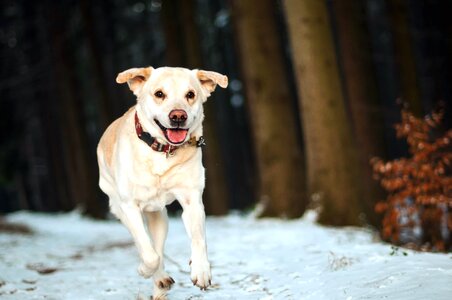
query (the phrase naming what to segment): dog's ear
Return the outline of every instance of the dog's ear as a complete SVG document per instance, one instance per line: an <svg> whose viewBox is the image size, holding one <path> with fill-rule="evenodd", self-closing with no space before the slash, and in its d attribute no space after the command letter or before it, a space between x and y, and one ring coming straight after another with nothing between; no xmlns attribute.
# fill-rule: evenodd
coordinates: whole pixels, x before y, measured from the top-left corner
<svg viewBox="0 0 452 300"><path fill-rule="evenodd" d="M196 73L197 77L206 93L207 98L214 91L217 85L217 83L220 87L225 88L228 86L228 77L219 73L211 71L199 70L197 70Z"/></svg>
<svg viewBox="0 0 452 300"><path fill-rule="evenodd" d="M116 82L120 84L127 82L130 89L137 97L143 85L150 76L153 69L152 67L148 67L146 68L132 68L122 72L117 75Z"/></svg>

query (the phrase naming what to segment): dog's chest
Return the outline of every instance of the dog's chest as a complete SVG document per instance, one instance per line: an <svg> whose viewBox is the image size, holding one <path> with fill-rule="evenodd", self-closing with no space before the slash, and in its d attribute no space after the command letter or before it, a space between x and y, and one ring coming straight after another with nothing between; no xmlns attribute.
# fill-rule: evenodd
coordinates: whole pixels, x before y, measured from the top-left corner
<svg viewBox="0 0 452 300"><path fill-rule="evenodd" d="M148 159L134 164L133 171L133 176L130 177L130 184L132 188L132 197L143 210L161 210L166 205L175 200L172 191L171 191L174 186L174 173L177 172L177 166L171 164L165 161L159 163L152 159Z"/></svg>

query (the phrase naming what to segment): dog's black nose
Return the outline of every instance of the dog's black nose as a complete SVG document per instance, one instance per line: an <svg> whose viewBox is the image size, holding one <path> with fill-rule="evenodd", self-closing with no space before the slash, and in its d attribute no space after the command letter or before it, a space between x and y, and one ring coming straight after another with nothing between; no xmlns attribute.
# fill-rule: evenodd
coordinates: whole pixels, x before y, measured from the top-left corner
<svg viewBox="0 0 452 300"><path fill-rule="evenodd" d="M187 119L187 114L184 110L178 109L174 110L172 110L169 114L169 116L170 122L172 126L177 126L179 127L184 125Z"/></svg>

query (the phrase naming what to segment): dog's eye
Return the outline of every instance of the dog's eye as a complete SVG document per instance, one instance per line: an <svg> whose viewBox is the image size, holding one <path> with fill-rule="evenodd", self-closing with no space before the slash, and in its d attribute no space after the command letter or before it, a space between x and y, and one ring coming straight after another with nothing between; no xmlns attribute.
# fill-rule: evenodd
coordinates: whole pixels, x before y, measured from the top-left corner
<svg viewBox="0 0 452 300"><path fill-rule="evenodd" d="M156 91L154 94L155 97L162 99L166 96L165 95L162 91L158 90L160 91Z"/></svg>
<svg viewBox="0 0 452 300"><path fill-rule="evenodd" d="M190 91L186 94L186 98L189 99L194 99L195 97L195 93L192 91Z"/></svg>

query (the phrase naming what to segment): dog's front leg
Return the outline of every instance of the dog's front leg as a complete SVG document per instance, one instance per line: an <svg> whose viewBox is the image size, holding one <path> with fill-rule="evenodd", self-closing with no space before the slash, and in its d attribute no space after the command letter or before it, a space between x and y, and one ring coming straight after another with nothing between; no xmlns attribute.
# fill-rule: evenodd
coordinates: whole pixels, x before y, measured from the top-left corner
<svg viewBox="0 0 452 300"><path fill-rule="evenodd" d="M148 223L148 229L151 235L152 239L154 243L154 247L156 251L160 258L160 264L158 270L154 273L153 277L154 281L154 286L153 299L167 299L163 297L170 288L174 284L174 280L164 271L164 245L167 234L168 228L168 222L167 211L165 207L162 211L144 212Z"/></svg>
<svg viewBox="0 0 452 300"><path fill-rule="evenodd" d="M132 235L142 261L138 268L138 273L145 278L152 276L158 269L160 264L160 258L153 247L146 231L142 214L140 209L136 205L129 203L121 203L118 207L113 208L112 211L128 229L131 234Z"/></svg>
<svg viewBox="0 0 452 300"><path fill-rule="evenodd" d="M205 214L200 192L196 191L189 194L180 201L183 211L182 218L188 235L191 240L191 279L193 284L205 290L211 283L211 277L210 264L207 255L207 249L205 235Z"/></svg>

